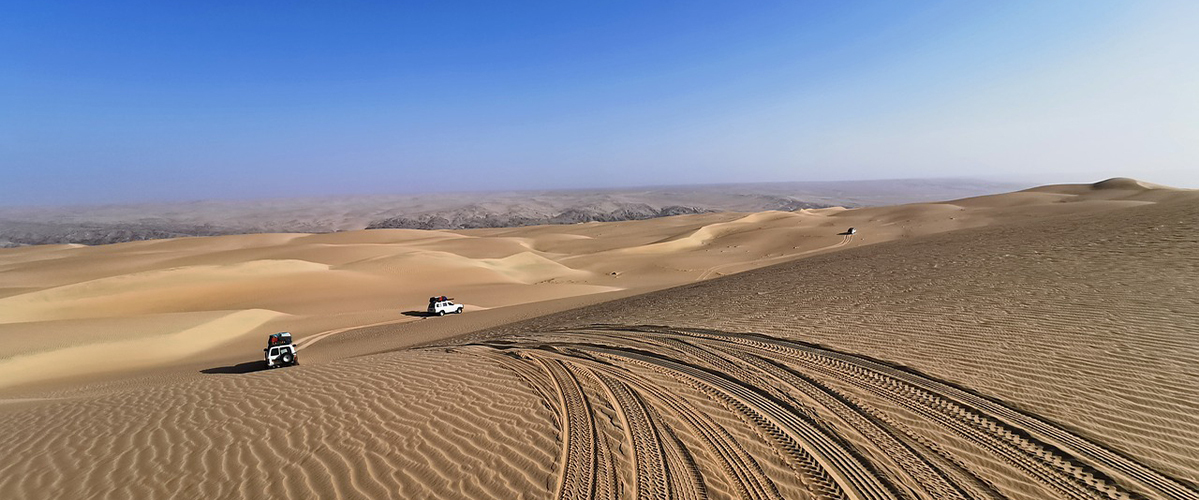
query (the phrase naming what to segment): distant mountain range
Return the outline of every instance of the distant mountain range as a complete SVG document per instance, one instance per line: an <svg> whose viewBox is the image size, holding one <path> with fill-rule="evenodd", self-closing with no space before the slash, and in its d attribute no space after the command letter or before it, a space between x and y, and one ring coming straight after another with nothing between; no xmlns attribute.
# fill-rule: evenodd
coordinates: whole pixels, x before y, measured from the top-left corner
<svg viewBox="0 0 1199 500"><path fill-rule="evenodd" d="M460 229L633 220L716 211L755 212L769 210L792 211L805 208L874 206L926 201L939 201L1013 190L1023 185L960 179L922 179L916 180L775 183L645 187L624 189L422 194L418 195L375 195L231 201L210 201L92 206L24 207L0 208L0 246L74 243L92 245L177 237L280 232L314 233L377 228Z"/></svg>

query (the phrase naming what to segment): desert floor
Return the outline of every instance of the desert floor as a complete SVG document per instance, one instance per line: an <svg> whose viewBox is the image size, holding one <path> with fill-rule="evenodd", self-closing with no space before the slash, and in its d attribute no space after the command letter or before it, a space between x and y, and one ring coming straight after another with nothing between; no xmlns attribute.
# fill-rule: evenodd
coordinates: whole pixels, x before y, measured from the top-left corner
<svg viewBox="0 0 1199 500"><path fill-rule="evenodd" d="M1199 194L1115 178L1095 185L1063 185L947 202L848 210L701 214L643 221L460 231L387 230L188 238L93 247L43 246L0 250L0 498L1199 498ZM262 371L263 336L291 330L300 345L301 366ZM445 294L467 305L463 315L424 317L427 297Z"/></svg>

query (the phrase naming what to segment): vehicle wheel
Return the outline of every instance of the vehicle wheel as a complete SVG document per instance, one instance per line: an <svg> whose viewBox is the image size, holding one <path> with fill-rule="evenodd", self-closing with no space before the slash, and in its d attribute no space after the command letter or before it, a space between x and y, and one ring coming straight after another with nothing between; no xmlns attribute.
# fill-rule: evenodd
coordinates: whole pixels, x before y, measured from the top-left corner
<svg viewBox="0 0 1199 500"><path fill-rule="evenodd" d="M463 311L464 307L461 307L456 310L455 314L461 314Z"/></svg>
<svg viewBox="0 0 1199 500"><path fill-rule="evenodd" d="M293 363L295 359L294 355L290 353L285 353L280 356L281 365L289 365Z"/></svg>
<svg viewBox="0 0 1199 500"><path fill-rule="evenodd" d="M438 312L437 310L437 315L440 316L444 316L444 310L439 310Z"/></svg>

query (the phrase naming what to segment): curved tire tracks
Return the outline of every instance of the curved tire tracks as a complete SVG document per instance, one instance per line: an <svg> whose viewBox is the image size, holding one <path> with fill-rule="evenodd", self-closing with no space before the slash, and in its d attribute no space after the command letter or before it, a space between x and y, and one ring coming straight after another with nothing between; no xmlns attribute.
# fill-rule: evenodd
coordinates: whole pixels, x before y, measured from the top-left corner
<svg viewBox="0 0 1199 500"><path fill-rule="evenodd" d="M562 438L557 498L636 497L640 499L708 498L717 492L742 498L951 499L1008 498L1126 499L1143 498L1199 499L1196 489L1052 423L935 379L871 359L814 345L757 335L643 326L599 325L591 327L518 336L462 347L473 355L493 358L534 388L558 416ZM600 406L616 412L601 415Z"/></svg>

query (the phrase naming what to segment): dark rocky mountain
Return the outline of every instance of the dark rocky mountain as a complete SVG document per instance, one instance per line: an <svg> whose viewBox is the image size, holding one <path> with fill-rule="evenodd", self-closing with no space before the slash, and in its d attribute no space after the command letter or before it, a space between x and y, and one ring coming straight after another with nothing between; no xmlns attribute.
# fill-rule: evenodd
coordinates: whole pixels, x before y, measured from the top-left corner
<svg viewBox="0 0 1199 500"><path fill-rule="evenodd" d="M595 207L570 208L559 213L551 215L536 215L509 213L503 214L489 214L465 213L454 211L441 212L413 217L394 217L368 223L367 229L397 228L420 229L458 229L512 227L551 224L570 224L588 222L606 222L647 219L670 216L702 213L712 211L694 207L672 205L660 208L655 208L647 204L629 204L608 211Z"/></svg>
<svg viewBox="0 0 1199 500"><path fill-rule="evenodd" d="M227 201L218 200L97 206L26 207L0 208L0 246L73 243L92 245L177 237L278 232L318 233L369 228L460 229L635 220L717 211L755 212L769 210L789 211L832 206L855 207L953 199L1014 190L1018 185L958 179L772 183L650 187L621 189L343 196L334 197Z"/></svg>

